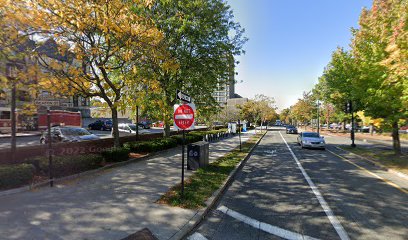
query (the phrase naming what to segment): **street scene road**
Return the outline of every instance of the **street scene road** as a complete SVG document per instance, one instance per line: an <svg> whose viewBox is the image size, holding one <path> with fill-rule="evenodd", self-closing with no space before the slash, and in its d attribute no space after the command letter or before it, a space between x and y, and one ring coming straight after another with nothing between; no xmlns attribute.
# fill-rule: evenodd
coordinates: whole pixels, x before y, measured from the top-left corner
<svg viewBox="0 0 408 240"><path fill-rule="evenodd" d="M285 1L167 0L163 1L17 0L0 0L0 239L25 240L118 240L331 239L365 239L408 240L408 44L407 0L311 1Z"/></svg>
<svg viewBox="0 0 408 240"><path fill-rule="evenodd" d="M344 140L338 137L327 137L327 150L301 149L296 142L296 135L288 135L281 131L270 131L263 139L252 155L243 169L212 211L199 227L195 229L189 239L300 239L304 238L331 239L405 239L408 234L408 181L395 175L379 169L360 159L343 159L343 153L336 148L337 143Z"/></svg>

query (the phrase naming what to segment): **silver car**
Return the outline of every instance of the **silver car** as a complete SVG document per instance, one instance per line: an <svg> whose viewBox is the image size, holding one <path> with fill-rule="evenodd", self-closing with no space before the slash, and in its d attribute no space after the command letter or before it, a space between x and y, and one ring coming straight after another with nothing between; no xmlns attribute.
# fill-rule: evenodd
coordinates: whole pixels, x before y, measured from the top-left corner
<svg viewBox="0 0 408 240"><path fill-rule="evenodd" d="M318 133L314 132L303 132L299 134L297 138L297 143L303 148L314 148L325 149L325 142L324 137L320 136Z"/></svg>
<svg viewBox="0 0 408 240"><path fill-rule="evenodd" d="M141 134L145 134L149 133L149 131L144 129L141 126L134 124L123 123L118 125L119 131L120 132L129 134L136 134L136 128L138 128L138 133Z"/></svg>
<svg viewBox="0 0 408 240"><path fill-rule="evenodd" d="M52 142L77 142L100 139L99 137L91 133L85 129L84 128L76 127L71 127L58 126L54 127L51 127L51 138ZM40 139L40 144L44 144L48 143L49 140L48 135L48 130L45 130L41 136Z"/></svg>

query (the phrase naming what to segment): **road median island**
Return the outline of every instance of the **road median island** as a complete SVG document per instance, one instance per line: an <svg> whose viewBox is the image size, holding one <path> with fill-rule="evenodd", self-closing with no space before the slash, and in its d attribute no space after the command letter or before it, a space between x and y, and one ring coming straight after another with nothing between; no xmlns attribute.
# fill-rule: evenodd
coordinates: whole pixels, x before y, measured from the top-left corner
<svg viewBox="0 0 408 240"><path fill-rule="evenodd" d="M218 190L222 187L232 171L237 168L237 165L246 158L256 144L257 144L264 134L257 134L249 139L249 140L242 144L242 151L239 150L239 146L234 149L230 152L222 157L211 163L208 166L200 168L185 181L184 198L181 197L181 184L174 186L157 201L158 203L190 209L200 209L207 206L206 201Z"/></svg>
<svg viewBox="0 0 408 240"><path fill-rule="evenodd" d="M385 149L367 148L359 147L353 148L349 146L341 146L340 149L347 151L359 156L359 157L368 161L383 168L388 169L395 171L400 172L406 175L408 174L408 155L406 154L396 155L394 151L390 149L390 150Z"/></svg>

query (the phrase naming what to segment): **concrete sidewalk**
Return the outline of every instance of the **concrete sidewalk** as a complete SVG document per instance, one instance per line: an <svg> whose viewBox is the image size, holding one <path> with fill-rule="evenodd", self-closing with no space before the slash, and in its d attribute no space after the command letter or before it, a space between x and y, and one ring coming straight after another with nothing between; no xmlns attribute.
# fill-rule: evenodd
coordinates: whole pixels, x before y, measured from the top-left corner
<svg viewBox="0 0 408 240"><path fill-rule="evenodd" d="M169 189L181 181L181 147L162 152L151 158L69 181L57 184L54 188L45 187L32 191L5 196L0 198L0 239L48 239L52 240L67 239L108 239L117 240L125 237L144 228L148 228L158 239L168 239L175 235L185 224L197 214L198 210L183 209L154 203ZM235 137L223 140L210 144L210 161L213 161L239 145L239 137ZM246 141L254 132L243 133L242 142ZM191 170L186 172L186 177L192 174Z"/></svg>

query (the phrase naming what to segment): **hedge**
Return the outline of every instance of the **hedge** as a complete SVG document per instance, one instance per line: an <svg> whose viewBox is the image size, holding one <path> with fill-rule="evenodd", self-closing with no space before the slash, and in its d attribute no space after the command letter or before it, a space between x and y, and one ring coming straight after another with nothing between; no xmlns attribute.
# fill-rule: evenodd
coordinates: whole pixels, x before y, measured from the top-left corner
<svg viewBox="0 0 408 240"><path fill-rule="evenodd" d="M15 165L0 165L0 189L6 189L18 187L29 184L32 180L34 175L34 167L30 164L19 164Z"/></svg>
<svg viewBox="0 0 408 240"><path fill-rule="evenodd" d="M129 159L129 154L130 152L128 148L122 147L124 148L112 148L108 150L103 151L101 154L105 161L110 162L118 162L125 161Z"/></svg>
<svg viewBox="0 0 408 240"><path fill-rule="evenodd" d="M167 149L172 148L177 146L177 143L176 139L172 138L160 138L162 139L157 139L150 141L148 141L128 142L124 144L124 148L128 149L132 152L153 152Z"/></svg>
<svg viewBox="0 0 408 240"><path fill-rule="evenodd" d="M85 171L90 170L101 167L103 160L103 156L96 154L90 154L86 155L64 156L53 156L53 177L61 177L78 173ZM30 162L34 165L39 173L49 174L49 162L48 157L36 157L27 161Z"/></svg>
<svg viewBox="0 0 408 240"><path fill-rule="evenodd" d="M203 139L203 135L195 134L191 134L189 133L185 135L185 144L194 143L192 142L202 141ZM172 138L176 140L177 144L181 145L183 142L183 136L181 135L175 135L170 138Z"/></svg>

